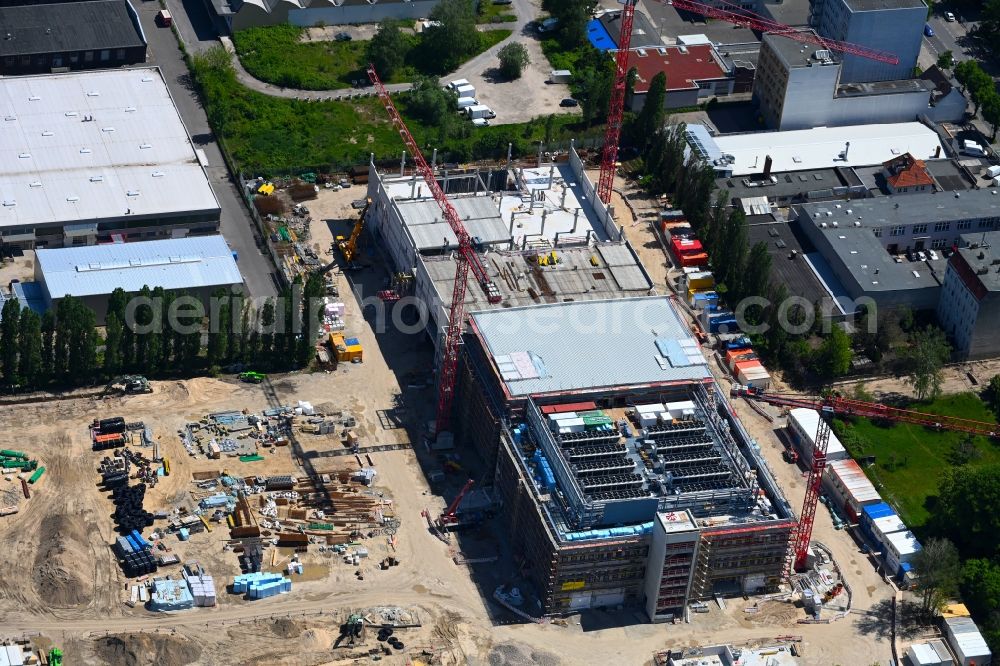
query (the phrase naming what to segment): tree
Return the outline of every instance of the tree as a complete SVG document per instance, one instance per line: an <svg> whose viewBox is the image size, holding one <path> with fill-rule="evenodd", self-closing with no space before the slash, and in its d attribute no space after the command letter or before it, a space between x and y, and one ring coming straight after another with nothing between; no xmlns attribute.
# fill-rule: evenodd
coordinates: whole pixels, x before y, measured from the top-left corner
<svg viewBox="0 0 1000 666"><path fill-rule="evenodd" d="M918 587L922 600L923 611L930 613L939 610L948 600L957 594L961 573L961 566L957 549L953 543L944 538L931 538L924 543L922 549L915 554L912 564L917 574Z"/></svg>
<svg viewBox="0 0 1000 666"><path fill-rule="evenodd" d="M654 134L663 124L665 116L664 104L667 80L665 72L658 72L650 82L648 91L645 96L644 104L636 120L636 126L638 134L637 143L642 146L646 145Z"/></svg>
<svg viewBox="0 0 1000 666"><path fill-rule="evenodd" d="M24 309L20 316L18 338L18 356L19 360L18 373L22 384L29 388L36 388L42 384L44 380L42 373L42 341L41 318L33 311L29 309Z"/></svg>
<svg viewBox="0 0 1000 666"><path fill-rule="evenodd" d="M312 357L315 343L318 335L322 311L318 308L312 309L311 304L321 299L324 291L321 277L314 274L309 277L305 283L303 290L303 330L297 341L296 358L296 366L301 368L307 365Z"/></svg>
<svg viewBox="0 0 1000 666"><path fill-rule="evenodd" d="M43 380L46 381L50 379L54 376L55 330L56 325L54 311L50 309L44 312L41 323L42 337L41 362L41 372Z"/></svg>
<svg viewBox="0 0 1000 666"><path fill-rule="evenodd" d="M825 378L830 379L842 376L849 372L853 355L851 348L851 340L841 326L834 326L819 348L816 360L817 372Z"/></svg>
<svg viewBox="0 0 1000 666"><path fill-rule="evenodd" d="M508 80L512 80L520 78L525 67L529 64L530 60L526 47L522 44L518 42L510 42L501 48L498 53L498 57L500 64L499 68L502 76Z"/></svg>
<svg viewBox="0 0 1000 666"><path fill-rule="evenodd" d="M743 276L742 297L766 296L770 282L770 273L772 262L766 243L758 242L751 248L747 258L745 270Z"/></svg>
<svg viewBox="0 0 1000 666"><path fill-rule="evenodd" d="M224 288L219 288L213 294L213 302L218 304L217 315L210 311L209 328L206 353L207 365L211 368L221 365L228 357L230 349L230 338L232 326L231 315L231 304L228 291Z"/></svg>
<svg viewBox="0 0 1000 666"><path fill-rule="evenodd" d="M992 143L996 140L998 129L1000 125L1000 95L995 90L989 92L983 101L982 110L984 119L991 124L992 130L990 140Z"/></svg>
<svg viewBox="0 0 1000 666"><path fill-rule="evenodd" d="M952 51L946 50L940 54L937 61L937 65L940 69L945 70L951 69L954 63Z"/></svg>
<svg viewBox="0 0 1000 666"><path fill-rule="evenodd" d="M993 411L1000 416L1000 374L993 376L990 380L986 394L987 401Z"/></svg>
<svg viewBox="0 0 1000 666"><path fill-rule="evenodd" d="M934 532L953 541L966 557L994 557L1000 550L1000 463L947 469L939 485L938 500L931 522Z"/></svg>
<svg viewBox="0 0 1000 666"><path fill-rule="evenodd" d="M380 77L387 81L404 63L409 46L408 42L400 30L398 22L389 19L381 21L376 32L365 48L365 58L374 66Z"/></svg>
<svg viewBox="0 0 1000 666"><path fill-rule="evenodd" d="M105 348L103 368L106 376L110 379L116 378L122 371L122 359L121 348L124 326L117 313L111 312L106 316L105 331Z"/></svg>
<svg viewBox="0 0 1000 666"><path fill-rule="evenodd" d="M20 383L18 379L18 367L17 363L19 322L21 313L21 305L19 300L12 298L4 302L0 315L0 371L2 371L3 383L8 386L15 387Z"/></svg>
<svg viewBox="0 0 1000 666"><path fill-rule="evenodd" d="M453 97L439 86L436 79L429 77L419 77L408 94L406 106L408 113L427 125L436 125L445 121L450 114L454 102Z"/></svg>
<svg viewBox="0 0 1000 666"><path fill-rule="evenodd" d="M991 76L982 69L978 62L971 60L964 60L954 67L955 77L963 88L963 92L967 92L974 104L974 115L978 114L980 107L988 98L991 94L996 95L995 87Z"/></svg>
<svg viewBox="0 0 1000 666"><path fill-rule="evenodd" d="M951 350L943 332L936 327L929 326L912 334L910 347L905 354L906 366L909 377L908 381L913 386L919 400L936 398L940 394L942 381L941 368L950 356Z"/></svg>
<svg viewBox="0 0 1000 666"><path fill-rule="evenodd" d="M425 53L431 53L441 72L451 71L456 68L464 57L478 51L481 43L480 33L476 29L476 19L472 0L440 0L430 14L430 19L438 23L426 29L422 34L420 50Z"/></svg>
<svg viewBox="0 0 1000 666"><path fill-rule="evenodd" d="M992 561L978 558L967 560L963 565L961 577L961 596L975 617L985 624L995 632L1000 631L1000 561Z"/></svg>

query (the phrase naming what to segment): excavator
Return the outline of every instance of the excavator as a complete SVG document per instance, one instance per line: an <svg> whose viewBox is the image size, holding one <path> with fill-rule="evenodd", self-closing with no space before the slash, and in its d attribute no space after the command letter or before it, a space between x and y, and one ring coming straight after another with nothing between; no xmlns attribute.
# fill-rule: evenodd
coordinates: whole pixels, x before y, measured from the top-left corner
<svg viewBox="0 0 1000 666"><path fill-rule="evenodd" d="M336 243L344 259L345 263L349 266L353 263L357 250L357 243L364 227L367 213L372 203L372 198L367 198L364 208L361 211L358 219L354 226L350 235L347 239L339 234L336 238Z"/></svg>
<svg viewBox="0 0 1000 666"><path fill-rule="evenodd" d="M108 395L114 393L121 393L126 395L149 394L154 391L145 376L135 375L126 375L117 377L106 385L103 395Z"/></svg>

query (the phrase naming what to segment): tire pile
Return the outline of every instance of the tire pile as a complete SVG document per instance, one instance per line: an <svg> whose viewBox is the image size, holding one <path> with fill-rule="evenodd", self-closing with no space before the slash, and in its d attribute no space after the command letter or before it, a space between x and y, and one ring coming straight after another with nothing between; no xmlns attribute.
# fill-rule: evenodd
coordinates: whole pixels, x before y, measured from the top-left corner
<svg viewBox="0 0 1000 666"><path fill-rule="evenodd" d="M386 642L398 651L404 649L404 643L393 635L393 629L390 627L384 627L379 630L377 637L379 642Z"/></svg>
<svg viewBox="0 0 1000 666"><path fill-rule="evenodd" d="M112 499L116 507L113 517L120 534L127 535L133 530L141 531L145 528L153 525L154 515L143 509L143 503L146 487L145 483L141 483L131 487L127 485L112 489Z"/></svg>
<svg viewBox="0 0 1000 666"><path fill-rule="evenodd" d="M102 478L100 484L106 490L111 491L124 486L128 486L128 464L124 459L118 458L112 458L106 456L102 460L99 466L99 472Z"/></svg>

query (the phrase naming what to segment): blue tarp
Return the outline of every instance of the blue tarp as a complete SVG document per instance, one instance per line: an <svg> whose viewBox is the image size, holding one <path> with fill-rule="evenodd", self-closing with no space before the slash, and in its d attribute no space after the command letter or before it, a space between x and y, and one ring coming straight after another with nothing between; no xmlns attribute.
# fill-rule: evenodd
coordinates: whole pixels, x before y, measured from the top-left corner
<svg viewBox="0 0 1000 666"><path fill-rule="evenodd" d="M617 44L598 19L593 19L588 22L587 27L588 38L591 44L600 51L606 51L617 48Z"/></svg>

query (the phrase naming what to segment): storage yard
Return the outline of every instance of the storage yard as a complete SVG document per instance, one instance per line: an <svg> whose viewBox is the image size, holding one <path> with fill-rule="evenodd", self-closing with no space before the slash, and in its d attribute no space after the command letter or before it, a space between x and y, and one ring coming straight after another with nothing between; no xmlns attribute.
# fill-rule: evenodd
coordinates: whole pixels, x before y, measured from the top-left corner
<svg viewBox="0 0 1000 666"><path fill-rule="evenodd" d="M463 378L455 443L423 439L433 412L427 372L434 355L425 333L374 332L353 298L346 298L342 334L366 347L363 364L341 363L336 370L267 378L256 374L152 383L153 393L8 406L0 425L17 431L17 450L47 469L17 513L0 518L0 567L32 566L30 576L4 578L0 607L4 638L29 638L38 652L58 645L74 663L177 664L206 663L317 664L379 659L448 664L592 663L597 656L633 663L696 663L709 656L723 663L815 664L887 662L891 655L888 634L864 623L892 622L878 611L894 591L830 512L817 512L809 572L782 586L789 530L805 489L801 471L783 459L785 437L744 400L727 400L716 362L700 360L685 311L656 298L657 337L624 338L612 357L649 343L670 359L671 386L651 390L642 380L665 369L645 361L624 368L624 355L602 371L633 379L610 388L558 348L542 350L549 366L535 378L517 353L527 342L503 340L505 318L520 316L518 308L492 310L473 319L502 374ZM650 230L634 226L627 232L655 284L665 283L663 255ZM479 411L499 387L508 393L519 417L505 433ZM351 228L357 218L350 191L329 193L315 208L343 211L329 229ZM371 247L374 269L350 274L364 296L382 288L386 278ZM634 298L577 303L584 310L637 307ZM335 287L348 294L346 275L334 273ZM12 473L1 490L21 492ZM318 256L327 261L332 248L316 246ZM531 492L532 498L511 494L516 485Z"/></svg>

